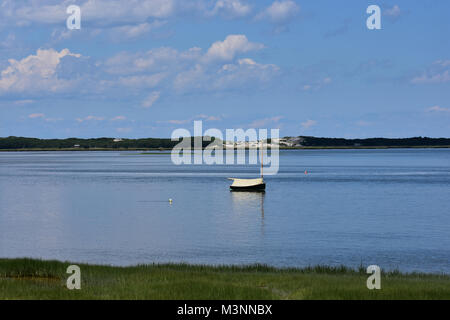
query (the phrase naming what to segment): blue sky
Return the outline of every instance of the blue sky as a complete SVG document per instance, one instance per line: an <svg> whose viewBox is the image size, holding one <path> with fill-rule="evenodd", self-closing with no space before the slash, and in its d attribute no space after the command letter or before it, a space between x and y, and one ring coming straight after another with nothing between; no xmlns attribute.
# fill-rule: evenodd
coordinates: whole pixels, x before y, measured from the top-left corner
<svg viewBox="0 0 450 320"><path fill-rule="evenodd" d="M450 137L450 2L445 0L427 1L373 1L227 0L80 0L76 1L32 0L2 0L0 7L0 136L25 136L45 138L88 137L168 137L176 127L192 130L193 120L204 120L204 128L279 128L281 136L307 135L333 137L406 137L415 136ZM81 30L70 30L66 28L67 8L71 3L81 7ZM381 8L381 30L368 30L366 8L373 3Z"/></svg>

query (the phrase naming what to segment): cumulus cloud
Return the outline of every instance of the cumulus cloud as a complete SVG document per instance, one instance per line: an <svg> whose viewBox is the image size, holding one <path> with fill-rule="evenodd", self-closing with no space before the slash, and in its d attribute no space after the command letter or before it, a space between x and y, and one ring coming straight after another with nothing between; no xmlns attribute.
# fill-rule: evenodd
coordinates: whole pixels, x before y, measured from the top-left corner
<svg viewBox="0 0 450 320"><path fill-rule="evenodd" d="M292 20L299 12L300 10L299 4L298 6L295 1L291 0L282 0L280 1L275 1L268 7L263 11L256 16L256 20L267 20L272 23L279 24L285 24Z"/></svg>
<svg viewBox="0 0 450 320"><path fill-rule="evenodd" d="M223 88L231 88L246 87L246 84L260 84L269 83L279 72L279 67L273 64L260 64L249 58L245 58L243 59L239 59L237 63L233 64L226 64L218 71L216 79L212 83L213 87L218 89Z"/></svg>
<svg viewBox="0 0 450 320"><path fill-rule="evenodd" d="M262 49L265 45L249 41L245 35L229 35L224 40L215 42L205 50L195 47L182 51L168 47L155 48L144 52L121 52L105 60L96 60L68 50L41 49L35 54L19 60L11 59L8 66L0 73L0 94L21 93L21 99L30 99L43 95L82 94L106 96L110 97L118 95L122 97L126 95L139 103L145 108L151 108L164 92L177 94L207 92L223 92L229 90L252 90L268 87L280 73L280 68L273 64L262 64L244 55Z"/></svg>
<svg viewBox="0 0 450 320"><path fill-rule="evenodd" d="M220 116L215 116L203 114L201 114L193 117L191 117L187 119L173 119L165 121L159 121L159 123L165 123L179 125L190 123L196 120L202 120L207 122L212 121L220 121L222 120Z"/></svg>
<svg viewBox="0 0 450 320"><path fill-rule="evenodd" d="M414 78L410 81L414 84L427 84L440 83L444 83L450 81L450 72L447 70L442 73L432 74L423 74Z"/></svg>
<svg viewBox="0 0 450 320"><path fill-rule="evenodd" d="M261 128L266 127L269 125L277 125L283 117L284 116L277 116L273 117L261 119L260 119L253 121L249 126L249 127L254 128Z"/></svg>
<svg viewBox="0 0 450 320"><path fill-rule="evenodd" d="M199 115L195 117L203 120L206 121L220 121L222 120L221 117L217 116L213 116L202 114Z"/></svg>
<svg viewBox="0 0 450 320"><path fill-rule="evenodd" d="M80 54L71 53L68 49L64 49L59 52L53 49L38 49L36 55L31 55L20 60L8 59L9 65L6 69L1 71L0 84L0 93L25 92L44 91L57 92L68 88L72 82L69 80L59 77L57 71L61 64L62 58L69 57L81 58Z"/></svg>
<svg viewBox="0 0 450 320"><path fill-rule="evenodd" d="M27 116L29 117L27 118L32 119L38 119L42 120L46 122L55 122L64 120L61 118L49 118L43 113L33 113Z"/></svg>
<svg viewBox="0 0 450 320"><path fill-rule="evenodd" d="M13 33L9 33L4 40L0 42L0 49L3 48L13 48L15 44L16 39L16 35Z"/></svg>
<svg viewBox="0 0 450 320"><path fill-rule="evenodd" d="M209 12L210 15L214 15L221 14L229 18L242 17L249 15L252 9L251 6L239 0L218 0L215 4L214 8Z"/></svg>
<svg viewBox="0 0 450 320"><path fill-rule="evenodd" d="M18 100L14 101L15 106L16 105L20 105L19 106L31 104L35 102L35 100L29 99L24 99L22 100Z"/></svg>
<svg viewBox="0 0 450 320"><path fill-rule="evenodd" d="M450 67L450 60L438 60L434 62L434 64L442 67Z"/></svg>
<svg viewBox="0 0 450 320"><path fill-rule="evenodd" d="M445 83L450 81L450 60L437 60L425 71L411 79L411 83L416 84L434 84Z"/></svg>
<svg viewBox="0 0 450 320"><path fill-rule="evenodd" d="M44 118L45 116L45 114L41 113L32 113L34 114L30 114L28 117L28 118L33 119L40 118Z"/></svg>
<svg viewBox="0 0 450 320"><path fill-rule="evenodd" d="M155 91L150 94L143 100L141 105L145 108L149 108L153 106L156 101L160 98L160 93L159 91Z"/></svg>
<svg viewBox="0 0 450 320"><path fill-rule="evenodd" d="M141 23L145 22L149 19L163 19L172 16L175 11L175 0L130 0L126 1L118 0L101 0L67 1L50 0L44 1L24 0L26 1L4 0L2 6L3 16L17 25L28 25L33 23L54 24L64 23L67 18L66 8L71 4L80 5L83 22L98 25L113 25L131 23Z"/></svg>
<svg viewBox="0 0 450 320"><path fill-rule="evenodd" d="M167 23L166 21L155 21L151 23L146 22L135 25L127 25L115 27L111 29L111 36L115 39L134 39L142 36L148 33L157 28L161 27Z"/></svg>
<svg viewBox="0 0 450 320"><path fill-rule="evenodd" d="M347 19L343 21L343 23L336 28L325 33L324 36L325 39L336 37L345 34L349 31L350 27L351 19Z"/></svg>
<svg viewBox="0 0 450 320"><path fill-rule="evenodd" d="M123 121L127 119L125 116L120 116L122 115L111 118L111 121Z"/></svg>
<svg viewBox="0 0 450 320"><path fill-rule="evenodd" d="M434 107L430 107L426 109L427 112L440 113L450 113L450 108L441 107L439 106L432 106Z"/></svg>
<svg viewBox="0 0 450 320"><path fill-rule="evenodd" d="M401 15L401 11L399 6L397 5L395 5L391 8L390 8L383 10L383 14L386 16L395 18Z"/></svg>
<svg viewBox="0 0 450 320"><path fill-rule="evenodd" d="M327 77L323 78L313 82L314 83L308 83L303 85L302 88L303 91L318 90L332 83L332 78L330 77Z"/></svg>
<svg viewBox="0 0 450 320"><path fill-rule="evenodd" d="M279 73L279 67L272 64L259 64L248 58L240 59L235 63L231 63L223 65L218 70L214 68L207 68L198 64L192 69L178 74L174 81L174 87L178 92L182 92L198 90L211 91L218 92L228 90L247 90L250 86L254 88L268 83L274 79Z"/></svg>
<svg viewBox="0 0 450 320"><path fill-rule="evenodd" d="M245 35L228 35L224 41L218 41L212 44L212 45L208 50L205 56L205 61L211 61L218 60L229 61L233 59L238 54L261 49L265 47L262 44L249 42Z"/></svg>
<svg viewBox="0 0 450 320"><path fill-rule="evenodd" d="M155 87L165 85L179 93L198 91L221 91L231 89L243 89L248 86L269 83L280 71L279 67L273 64L260 64L250 58L240 56L264 48L263 44L250 42L245 35L229 35L224 40L215 42L204 52L201 48L195 47L182 51L167 47L156 48L143 53L134 53L122 52L108 59L103 65L104 69L111 75L120 75L119 80L122 84L127 85L131 88L142 87Z"/></svg>
<svg viewBox="0 0 450 320"><path fill-rule="evenodd" d="M134 75L130 76L120 77L117 83L124 86L134 88L152 88L157 86L167 75L164 73L154 73L156 74L144 75Z"/></svg>
<svg viewBox="0 0 450 320"><path fill-rule="evenodd" d="M133 74L147 72L163 72L184 69L198 60L201 56L201 49L195 47L181 52L175 49L168 47L162 47L150 50L144 53L136 53L122 52L108 59L104 64L106 72L113 74Z"/></svg>
<svg viewBox="0 0 450 320"><path fill-rule="evenodd" d="M83 118L76 118L76 121L80 123L82 123L88 121L102 121L106 119L103 117L90 115L88 116L87 116Z"/></svg>
<svg viewBox="0 0 450 320"><path fill-rule="evenodd" d="M33 24L63 24L67 18L66 10L69 5L74 4L80 6L83 24L98 28L109 27L122 27L123 34L134 37L149 31L149 21L157 22L181 15L192 14L198 17L204 17L221 16L225 18L239 18L249 16L253 10L246 0L131 0L124 1L120 0L43 0L39 1L33 0L3 0L0 12L0 19L14 25L21 26L27 26Z"/></svg>

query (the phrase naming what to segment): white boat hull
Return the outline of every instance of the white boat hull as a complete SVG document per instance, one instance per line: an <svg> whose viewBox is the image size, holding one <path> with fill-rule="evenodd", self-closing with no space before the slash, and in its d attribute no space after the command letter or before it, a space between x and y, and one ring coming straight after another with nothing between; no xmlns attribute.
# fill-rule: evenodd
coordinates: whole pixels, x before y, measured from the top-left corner
<svg viewBox="0 0 450 320"><path fill-rule="evenodd" d="M265 183L263 179L264 178L252 179L240 179L230 178L228 179L233 180L233 184L230 187L231 190L243 190L247 191L254 190L265 190Z"/></svg>

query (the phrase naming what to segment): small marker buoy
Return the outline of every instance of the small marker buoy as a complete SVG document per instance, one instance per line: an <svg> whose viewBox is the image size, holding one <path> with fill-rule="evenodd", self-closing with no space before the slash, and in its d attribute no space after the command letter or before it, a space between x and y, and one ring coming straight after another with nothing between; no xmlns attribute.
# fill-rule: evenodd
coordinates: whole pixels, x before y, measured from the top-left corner
<svg viewBox="0 0 450 320"><path fill-rule="evenodd" d="M308 171L306 169L304 173L305 173L306 176L308 173Z"/></svg>
<svg viewBox="0 0 450 320"><path fill-rule="evenodd" d="M173 202L172 199L169 199L169 203L172 203Z"/></svg>

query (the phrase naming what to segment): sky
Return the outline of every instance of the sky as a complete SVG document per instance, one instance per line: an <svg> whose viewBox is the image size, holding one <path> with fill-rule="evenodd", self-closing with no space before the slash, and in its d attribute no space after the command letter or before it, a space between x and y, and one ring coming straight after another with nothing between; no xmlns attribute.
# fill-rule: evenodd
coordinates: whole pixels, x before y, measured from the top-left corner
<svg viewBox="0 0 450 320"><path fill-rule="evenodd" d="M193 120L202 120L204 129L279 128L281 136L311 136L352 138L429 136L450 138L450 2L446 0L425 1L303 0L70 0L1 0L0 5L0 137L19 136L44 138L91 137L120 137L124 138L169 137L175 129L185 128L193 132ZM381 29L369 30L365 21L371 16L366 11L369 5L378 5L381 9ZM81 29L68 29L66 21L70 15L66 11L71 4L81 8Z"/></svg>

